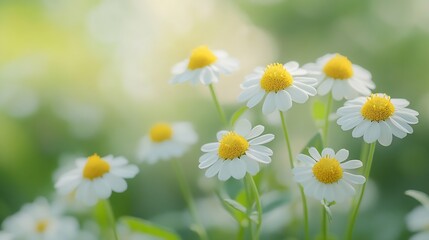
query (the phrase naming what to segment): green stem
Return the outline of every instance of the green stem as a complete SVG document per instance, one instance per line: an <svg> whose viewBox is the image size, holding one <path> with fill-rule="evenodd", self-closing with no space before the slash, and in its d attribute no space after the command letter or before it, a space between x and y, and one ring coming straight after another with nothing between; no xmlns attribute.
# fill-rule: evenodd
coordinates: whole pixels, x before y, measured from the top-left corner
<svg viewBox="0 0 429 240"><path fill-rule="evenodd" d="M110 202L107 198L107 200L104 200L104 205L110 222L112 231L113 231L114 236L115 240L119 240L119 238L117 232L116 226L116 222L112 207Z"/></svg>
<svg viewBox="0 0 429 240"><path fill-rule="evenodd" d="M302 201L303 206L304 224L304 229L305 239L308 240L310 239L309 229L308 210L306 198L303 188L300 184L298 184ZM288 154L290 163L292 169L294 168L294 164L293 159L292 150L291 146L288 132L284 115L282 111L279 111L281 119L282 125L282 127L284 135L288 150Z"/></svg>
<svg viewBox="0 0 429 240"><path fill-rule="evenodd" d="M258 214L258 223L256 229L256 237L259 238L260 230L262 222L262 208L259 193L255 182L253 178L250 174L246 174L246 178L248 178L248 183L250 183L250 186L254 195L257 210Z"/></svg>
<svg viewBox="0 0 429 240"><path fill-rule="evenodd" d="M201 221L197 212L195 204L188 184L187 184L183 170L183 169L179 161L180 160L173 160L172 159L174 171L175 170L179 185L180 188L184 198L187 203L188 207L193 218L198 228L197 233L202 240L207 240L209 239L206 231Z"/></svg>
<svg viewBox="0 0 429 240"><path fill-rule="evenodd" d="M224 112L219 102L213 86L213 84L209 84L209 87L211 94L213 100L219 115L221 119L221 120L225 126L228 125L228 121L227 120Z"/></svg>
<svg viewBox="0 0 429 240"><path fill-rule="evenodd" d="M331 92L328 96L328 100L326 109L324 125L323 132L323 138L325 145L326 148L328 141L329 120L329 116L331 112L332 105L333 99Z"/></svg>
<svg viewBox="0 0 429 240"><path fill-rule="evenodd" d="M371 169L376 145L376 142L373 143L369 145L369 152L364 170L364 177L366 178L366 182L363 185L361 190L359 194L358 201L354 205L352 210L351 219L350 217L348 228L347 227L346 239L350 240L352 239L353 231L357 216L364 193L365 191L367 181L368 182Z"/></svg>
<svg viewBox="0 0 429 240"><path fill-rule="evenodd" d="M253 227L253 223L251 219L252 209L252 205L253 205L252 201L252 197L249 180L246 176L243 180L244 180L244 186L246 194L247 204L247 211L248 225L249 233L251 237L252 240L256 240L256 234L254 234Z"/></svg>
<svg viewBox="0 0 429 240"><path fill-rule="evenodd" d="M322 205L322 238L323 240L327 240L328 238L328 228L327 215L326 211L325 206Z"/></svg>
<svg viewBox="0 0 429 240"><path fill-rule="evenodd" d="M244 229L243 224L239 223L239 230L237 236L237 240L241 240L245 239L244 236L245 231L244 233L245 227Z"/></svg>

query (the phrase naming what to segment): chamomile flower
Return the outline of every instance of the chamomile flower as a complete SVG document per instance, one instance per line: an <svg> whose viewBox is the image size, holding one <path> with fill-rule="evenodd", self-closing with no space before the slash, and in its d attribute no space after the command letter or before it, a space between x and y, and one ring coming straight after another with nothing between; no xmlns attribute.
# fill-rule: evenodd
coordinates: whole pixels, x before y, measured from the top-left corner
<svg viewBox="0 0 429 240"><path fill-rule="evenodd" d="M192 124L188 122L167 123L161 122L155 124L151 127L148 135L144 136L140 142L137 155L139 160L152 164L160 160L167 160L174 157L181 157L191 146L197 142L198 137L192 126Z"/></svg>
<svg viewBox="0 0 429 240"><path fill-rule="evenodd" d="M191 54L189 58L180 62L173 67L172 72L175 76L169 81L174 84L179 83L189 82L193 84L200 82L205 85L207 85L218 82L220 74L228 74L238 69L238 61L230 57L225 51L217 50L211 50L206 46L199 46L192 50Z"/></svg>
<svg viewBox="0 0 429 240"><path fill-rule="evenodd" d="M109 198L112 192L124 192L127 188L127 184L124 178L133 178L140 170L134 165L128 164L128 160L123 157L114 157L110 155L102 158L96 154L95 154L87 158L80 158L76 160L76 168L62 175L56 183L55 186L59 193L65 195L75 192L75 198L79 201L90 206L95 205L99 199L105 199Z"/></svg>
<svg viewBox="0 0 429 240"><path fill-rule="evenodd" d="M411 237L410 240L425 240L429 239L429 197L425 193L413 190L408 190L405 194L414 198L422 204L422 205L415 208L406 216L406 223L409 230L413 232L419 232Z"/></svg>
<svg viewBox="0 0 429 240"><path fill-rule="evenodd" d="M418 123L418 112L407 108L409 102L404 99L391 99L389 95L377 93L367 97L359 97L355 99L347 101L343 106L336 111L339 118L337 122L341 127L345 131L353 129L352 135L355 139L363 136L365 142L372 143L378 140L379 143L384 146L388 146L391 144L393 135L399 138L403 138L408 134L413 133L413 128L409 125Z"/></svg>
<svg viewBox="0 0 429 240"><path fill-rule="evenodd" d="M306 76L308 72L300 68L297 62L292 61L283 65L279 63L270 64L264 69L260 67L255 69L253 73L247 76L241 86L244 91L238 96L238 102L247 102L247 107L252 108L254 107L265 98L262 109L263 113L267 115L277 110L280 111L286 111L290 109L292 105L292 102L300 103L304 103L308 100L309 96L313 96L317 93L314 87L317 83L317 79Z"/></svg>
<svg viewBox="0 0 429 240"><path fill-rule="evenodd" d="M345 162L349 154L349 150L341 149L336 154L332 148L324 148L321 154L313 146L309 150L310 156L302 154L297 155L297 159L303 164L296 166L293 170L294 180L302 184L306 195L311 196L321 201L334 202L340 202L355 194L355 190L352 184L363 184L366 180L364 176L352 174L344 170L356 169L362 167L362 162L358 160L352 160Z"/></svg>
<svg viewBox="0 0 429 240"><path fill-rule="evenodd" d="M375 84L373 83L371 73L365 69L353 63L345 56L338 54L326 54L318 59L313 63L305 64L303 68L316 75L320 82L317 90L319 95L325 95L330 92L335 100L340 100L344 98L351 99L360 96L367 96L371 94L371 90L375 88Z"/></svg>
<svg viewBox="0 0 429 240"><path fill-rule="evenodd" d="M32 239L55 240L61 239L68 240L73 240L77 237L79 230L78 222L74 218L61 215L61 210L48 203L48 201L44 198L38 198L33 203L25 204L19 212L5 219L3 223L3 231L12 237L11 239Z"/></svg>
<svg viewBox="0 0 429 240"><path fill-rule="evenodd" d="M265 128L261 125L258 125L252 128L251 124L247 119L242 119L237 122L233 131L218 131L217 136L218 142L210 143L203 145L200 149L206 153L199 158L199 169L207 169L204 176L211 177L217 175L220 180L224 181L230 178L231 176L236 179L241 179L245 176L246 172L255 175L259 170L258 162L266 164L270 163L273 152L271 149L262 145L271 141L275 138L273 134L267 134L260 136L263 132Z"/></svg>

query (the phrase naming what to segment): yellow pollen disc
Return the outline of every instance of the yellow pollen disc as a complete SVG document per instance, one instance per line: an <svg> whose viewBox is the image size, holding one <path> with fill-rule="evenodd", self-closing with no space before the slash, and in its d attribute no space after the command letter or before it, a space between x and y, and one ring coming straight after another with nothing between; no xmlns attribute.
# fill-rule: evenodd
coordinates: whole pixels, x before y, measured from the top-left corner
<svg viewBox="0 0 429 240"><path fill-rule="evenodd" d="M192 70L204 67L209 65L213 63L217 60L217 58L211 50L206 46L199 46L192 51L188 65L188 69Z"/></svg>
<svg viewBox="0 0 429 240"><path fill-rule="evenodd" d="M286 88L292 85L293 81L293 79L289 72L285 69L283 65L279 63L275 63L267 66L260 82L261 88L265 90L267 92L277 92Z"/></svg>
<svg viewBox="0 0 429 240"><path fill-rule="evenodd" d="M36 223L36 227L35 228L36 232L41 233L45 232L48 226L48 221L46 220L41 220Z"/></svg>
<svg viewBox="0 0 429 240"><path fill-rule="evenodd" d="M173 131L171 126L169 125L171 124L163 123L158 123L154 125L153 125L151 129L150 130L150 137L153 142L162 142L168 140L172 138Z"/></svg>
<svg viewBox="0 0 429 240"><path fill-rule="evenodd" d="M331 158L328 156L324 156L326 157L322 157L313 167L312 170L315 177L318 181L327 184L331 184L337 182L341 179L343 175L343 171L341 167L339 162L335 158Z"/></svg>
<svg viewBox="0 0 429 240"><path fill-rule="evenodd" d="M377 121L377 122L386 120L387 119L391 116L393 115L395 109L394 105L390 102L390 97L386 95L380 96L373 94L371 96L367 98L367 100L361 109L361 113L364 118L371 121Z"/></svg>
<svg viewBox="0 0 429 240"><path fill-rule="evenodd" d="M100 158L97 154L93 154L93 155L89 157L83 170L83 177L91 180L102 176L110 170L110 165L104 160Z"/></svg>
<svg viewBox="0 0 429 240"><path fill-rule="evenodd" d="M245 154L246 150L248 149L249 145L248 141L245 138L238 134L234 132L230 132L226 134L225 134L220 141L220 145L218 151L218 155L223 159L227 160L231 160L235 158L238 158Z"/></svg>
<svg viewBox="0 0 429 240"><path fill-rule="evenodd" d="M353 76L353 71L352 64L348 58L339 54L337 54L327 62L324 67L323 70L326 75L332 78L342 80L348 79Z"/></svg>

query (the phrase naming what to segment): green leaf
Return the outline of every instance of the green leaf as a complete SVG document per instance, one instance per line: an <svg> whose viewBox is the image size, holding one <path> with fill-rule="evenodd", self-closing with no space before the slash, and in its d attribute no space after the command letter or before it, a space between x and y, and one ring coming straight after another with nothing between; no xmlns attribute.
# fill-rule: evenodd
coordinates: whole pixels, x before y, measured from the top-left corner
<svg viewBox="0 0 429 240"><path fill-rule="evenodd" d="M222 193L217 192L217 194L216 194L222 205L227 212L240 224L242 224L243 221L247 219L247 214L240 211L236 209L224 200L224 197L220 194Z"/></svg>
<svg viewBox="0 0 429 240"><path fill-rule="evenodd" d="M267 194L264 194L264 199L262 208L264 213L267 213L280 207L284 205L289 202L290 202L291 198L290 192L286 192L274 191Z"/></svg>
<svg viewBox="0 0 429 240"><path fill-rule="evenodd" d="M233 126L234 126L235 122L239 119L241 115L245 113L248 109L248 107L246 106L244 106L238 109L238 110L234 112L230 120L230 125Z"/></svg>
<svg viewBox="0 0 429 240"><path fill-rule="evenodd" d="M316 100L313 102L312 109L312 116L315 121L318 121L322 120L322 122L325 118L326 112L326 106L322 101Z"/></svg>
<svg viewBox="0 0 429 240"><path fill-rule="evenodd" d="M134 232L142 233L153 236L158 237L162 239L169 240L180 240L181 238L177 234L172 231L168 230L163 227L158 226L148 221L134 217L128 216L124 216L126 217L121 217L120 220L121 221L127 225Z"/></svg>
<svg viewBox="0 0 429 240"><path fill-rule="evenodd" d="M306 146L302 149L301 153L304 154L308 154L308 150L310 147L314 147L320 152L323 148L323 143L322 138L320 133L318 132L310 139Z"/></svg>
<svg viewBox="0 0 429 240"><path fill-rule="evenodd" d="M234 200L230 199L223 199L223 200L225 203L226 204L238 211L242 213L247 214L247 210L246 207L245 207L238 202Z"/></svg>

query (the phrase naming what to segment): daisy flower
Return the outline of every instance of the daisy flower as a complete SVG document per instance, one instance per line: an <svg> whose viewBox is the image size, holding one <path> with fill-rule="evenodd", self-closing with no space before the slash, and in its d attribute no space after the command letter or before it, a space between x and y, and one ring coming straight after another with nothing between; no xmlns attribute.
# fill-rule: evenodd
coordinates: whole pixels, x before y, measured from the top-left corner
<svg viewBox="0 0 429 240"><path fill-rule="evenodd" d="M242 119L237 122L233 131L218 131L217 136L218 142L210 143L203 145L200 149L206 153L199 158L199 169L208 169L205 173L205 177L212 177L218 175L219 180L225 181L231 177L231 176L236 179L241 179L245 176L246 172L255 175L259 170L258 162L266 164L270 163L273 152L271 149L262 145L271 141L275 138L273 134L267 134L260 136L263 132L265 128L261 125L258 125L252 128L251 124L247 119Z"/></svg>
<svg viewBox="0 0 429 240"><path fill-rule="evenodd" d="M335 100L340 100L344 98L351 99L360 96L367 96L371 94L371 90L375 88L375 85L371 79L372 77L370 72L359 66L354 64L346 57L337 53L338 54L327 54L317 59L315 63L310 63L303 66L303 68L309 71L310 73L315 74L320 82L317 91L320 95L325 95L330 92Z"/></svg>
<svg viewBox="0 0 429 240"><path fill-rule="evenodd" d="M310 156L302 154L297 155L297 159L303 164L293 169L294 180L302 185L306 194L322 201L334 202L332 201L340 202L349 197L355 194L355 188L350 184L363 184L366 180L364 176L352 174L344 170L356 169L362 167L362 162L359 160L352 160L345 162L349 154L349 150L341 149L336 154L332 148L324 148L321 154L313 146L309 150Z"/></svg>
<svg viewBox="0 0 429 240"><path fill-rule="evenodd" d="M317 79L309 77L307 77L307 71L300 68L297 62L292 61L283 65L279 63L270 64L264 69L260 67L255 69L253 73L247 76L241 86L244 91L238 96L238 102L247 102L247 107L252 108L255 106L265 98L262 109L263 113L267 115L277 110L282 111L286 111L290 109L292 105L292 101L298 103L304 103L308 100L309 96L313 96L317 93L314 87L317 83Z"/></svg>
<svg viewBox="0 0 429 240"><path fill-rule="evenodd" d="M206 46L200 46L194 49L193 49L189 58L180 62L173 67L172 72L175 76L169 82L174 84L181 83L189 81L193 84L200 82L205 85L207 85L218 82L220 74L229 74L238 69L238 61L228 56L227 52L219 50L211 50Z"/></svg>
<svg viewBox="0 0 429 240"><path fill-rule="evenodd" d="M175 157L181 157L191 146L197 142L198 137L193 128L191 123L187 122L165 123L161 122L153 125L150 129L148 135L144 136L140 142L137 155L139 160L152 164L160 160L166 160Z"/></svg>
<svg viewBox="0 0 429 240"><path fill-rule="evenodd" d="M392 134L399 138L403 138L408 134L414 133L410 124L414 124L418 123L417 116L420 114L416 111L406 108L410 103L404 99L391 99L389 95L377 93L367 97L359 97L353 100L349 100L342 107L337 110L337 114L340 118L336 121L341 127L345 131L353 129L352 135L355 139L363 136L365 142L372 143L378 140L379 143L384 146L389 146L392 141Z"/></svg>
<svg viewBox="0 0 429 240"><path fill-rule="evenodd" d="M413 232L419 232L411 237L410 240L425 240L429 239L429 197L425 193L413 190L409 190L404 193L407 195L414 198L422 204L422 205L415 208L406 216L406 223L409 230Z"/></svg>
<svg viewBox="0 0 429 240"><path fill-rule="evenodd" d="M3 229L5 233L4 235L14 236L9 239L33 239L56 240L60 239L73 240L77 237L79 230L78 222L74 218L61 215L60 209L50 205L45 198L38 198L32 203L24 205L19 212L5 219L3 223Z"/></svg>
<svg viewBox="0 0 429 240"><path fill-rule="evenodd" d="M63 195L67 195L75 192L75 198L79 201L90 206L95 205L99 199L105 199L109 198L112 192L124 192L127 188L127 184L124 178L131 178L135 177L139 170L135 165L128 164L128 160L123 157L114 157L110 155L102 158L96 154L95 154L87 158L80 158L76 160L76 168L62 175L56 183L55 186L59 193Z"/></svg>

